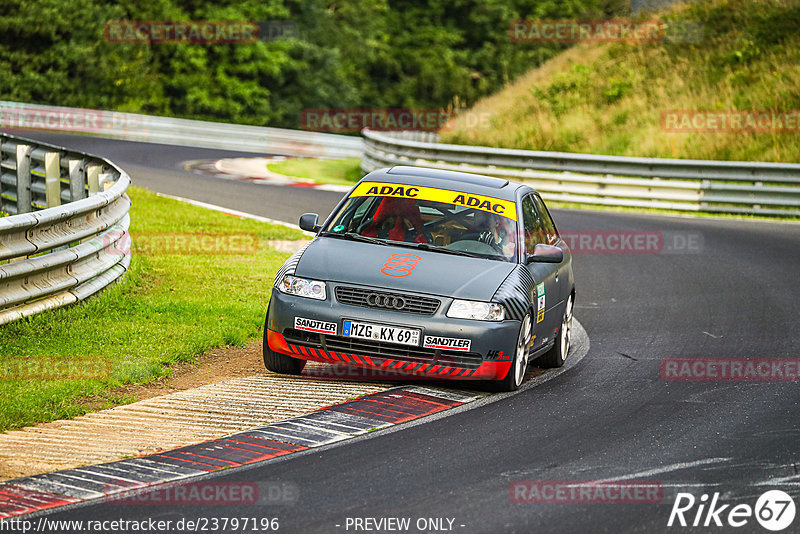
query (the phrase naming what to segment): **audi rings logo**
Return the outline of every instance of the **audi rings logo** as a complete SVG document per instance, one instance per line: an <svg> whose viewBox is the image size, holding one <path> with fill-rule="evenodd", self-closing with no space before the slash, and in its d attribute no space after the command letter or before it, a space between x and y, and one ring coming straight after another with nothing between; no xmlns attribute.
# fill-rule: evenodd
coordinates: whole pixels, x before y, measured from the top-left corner
<svg viewBox="0 0 800 534"><path fill-rule="evenodd" d="M404 277L409 276L421 259L421 257L412 254L402 253L397 253L391 255L387 261L383 265L381 272L387 276L396 277Z"/></svg>
<svg viewBox="0 0 800 534"><path fill-rule="evenodd" d="M367 296L367 302L370 306L375 307L390 309L402 310L405 307L406 303L405 299L399 296L372 293Z"/></svg>

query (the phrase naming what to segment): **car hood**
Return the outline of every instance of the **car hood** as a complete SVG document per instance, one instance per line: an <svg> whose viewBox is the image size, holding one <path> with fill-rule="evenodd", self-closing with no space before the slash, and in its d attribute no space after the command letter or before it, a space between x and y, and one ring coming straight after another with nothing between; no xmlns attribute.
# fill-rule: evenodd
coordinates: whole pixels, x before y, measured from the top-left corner
<svg viewBox="0 0 800 534"><path fill-rule="evenodd" d="M378 245L335 238L320 237L314 240L304 252L296 268L296 275L308 278L444 296L466 299L488 301L517 264L508 262L468 257L403 247ZM407 276L390 276L381 272L392 254L411 254L410 259L420 258ZM403 270L389 271L393 274L405 274Z"/></svg>

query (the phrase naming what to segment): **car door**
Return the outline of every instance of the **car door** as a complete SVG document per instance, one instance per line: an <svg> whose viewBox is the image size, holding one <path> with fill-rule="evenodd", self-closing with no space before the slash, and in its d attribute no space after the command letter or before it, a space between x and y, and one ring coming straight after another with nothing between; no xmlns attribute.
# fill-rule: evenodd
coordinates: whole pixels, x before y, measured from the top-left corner
<svg viewBox="0 0 800 534"><path fill-rule="evenodd" d="M555 330L560 326L561 318L558 312L560 308L560 285L557 279L560 264L537 262L522 262L535 282L534 305L536 313L533 319L535 337L532 345L533 351L553 341ZM522 203L524 254L532 254L537 244L549 244L544 221L536 207L534 194L529 194L523 198Z"/></svg>
<svg viewBox="0 0 800 534"><path fill-rule="evenodd" d="M573 283L573 278L571 257L571 253L567 245L561 238L553 220L541 197L537 194L533 194L533 200L541 220L544 229L545 243L560 247L564 254L564 259L558 266L555 278L558 283L558 298L559 302L564 303L571 292Z"/></svg>

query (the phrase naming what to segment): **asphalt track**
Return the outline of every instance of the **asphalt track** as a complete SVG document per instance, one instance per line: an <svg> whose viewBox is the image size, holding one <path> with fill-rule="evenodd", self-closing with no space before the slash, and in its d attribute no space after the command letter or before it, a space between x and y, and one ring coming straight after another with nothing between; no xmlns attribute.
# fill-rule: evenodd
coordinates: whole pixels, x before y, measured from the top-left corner
<svg viewBox="0 0 800 534"><path fill-rule="evenodd" d="M649 231L701 237L693 253L576 254L574 264L577 287L576 315L592 340L589 352L577 365L550 381L492 403L393 431L372 433L362 439L250 469L223 471L209 481L286 481L301 491L297 503L280 506L123 506L101 503L54 512L50 519L171 519L209 517L277 517L285 532L356 532L347 518L411 518L412 533L419 518L452 518L454 532L765 532L751 516L745 527L666 528L677 492L720 494L720 504L754 504L765 490L780 489L793 496L800 509L800 394L797 381L664 381L659 372L663 358L797 358L800 308L800 225L555 209L554 216L561 231ZM181 161L238 155L225 152L103 140L85 137L25 132L26 136L106 156L128 170L135 185L291 222L307 210L326 215L339 198L339 193L249 184L192 175L182 170ZM519 480L553 481L639 480L660 483L664 494L659 504L517 504L509 499L509 484ZM799 517L783 532L800 532ZM697 509L685 515L691 522Z"/></svg>

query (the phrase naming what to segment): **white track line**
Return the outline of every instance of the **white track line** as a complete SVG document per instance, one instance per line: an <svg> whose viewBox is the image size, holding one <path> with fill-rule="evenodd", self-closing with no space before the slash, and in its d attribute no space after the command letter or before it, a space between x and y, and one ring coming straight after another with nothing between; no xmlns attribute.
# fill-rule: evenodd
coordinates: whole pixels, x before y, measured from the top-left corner
<svg viewBox="0 0 800 534"><path fill-rule="evenodd" d="M691 462L685 462L677 463L657 468L642 471L617 477L599 480L596 482L601 483L621 481L634 479L680 470L706 465L722 463L732 460L732 458L708 458L710 459L699 460Z"/></svg>
<svg viewBox="0 0 800 534"><path fill-rule="evenodd" d="M193 205L199 207L223 213L234 216L282 226L300 231L305 235L311 238L315 236L313 233L302 230L299 226L289 223L265 217L220 206L190 199L161 193L156 193L157 196L168 198Z"/></svg>

